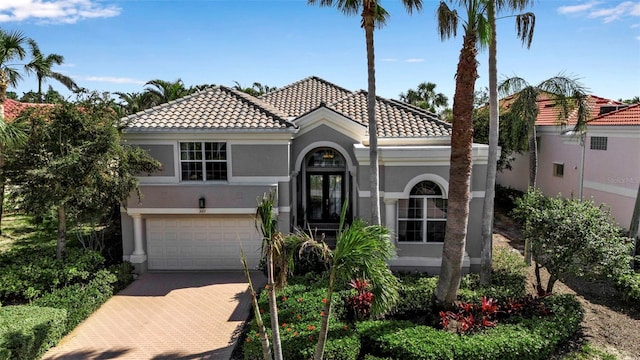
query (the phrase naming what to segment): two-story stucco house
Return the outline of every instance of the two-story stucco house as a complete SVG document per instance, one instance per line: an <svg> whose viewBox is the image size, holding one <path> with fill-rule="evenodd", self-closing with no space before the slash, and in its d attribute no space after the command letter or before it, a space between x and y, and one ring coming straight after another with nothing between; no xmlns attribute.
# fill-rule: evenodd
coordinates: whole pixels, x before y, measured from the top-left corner
<svg viewBox="0 0 640 360"><path fill-rule="evenodd" d="M261 241L254 224L254 215L258 197L272 190L277 191L279 226L282 232L289 233L296 227L310 228L319 235L334 236L343 204L348 200L348 220L358 217L368 220L370 216L369 161L366 91L353 92L316 77L309 77L257 98L224 86L217 86L186 97L127 117L126 142L143 148L163 164L160 172L140 177L142 199L132 196L122 211L123 256L140 270L204 270L240 268L240 242L247 254L250 267L259 264ZM430 113L399 101L378 97L376 104L380 167L380 200L383 223L393 231L397 254L390 266L438 272L447 215L447 204L451 126ZM480 222L486 172L487 146L474 144L471 213L465 259L465 271L478 269L480 261Z"/></svg>
<svg viewBox="0 0 640 360"><path fill-rule="evenodd" d="M591 113L586 132L582 134L574 134L572 128L575 123L575 114L565 121L565 126L558 125L557 112L548 100L542 99L538 101L539 113L536 123L538 139L538 158L537 185L546 196L561 195L568 198L581 198L593 201L597 204L605 204L611 211L612 217L624 228L629 228L634 205L640 183L640 104L631 105L595 96L588 96ZM529 156L525 155L517 155L512 164L512 169L499 172L497 179L498 184L525 191L528 185Z"/></svg>

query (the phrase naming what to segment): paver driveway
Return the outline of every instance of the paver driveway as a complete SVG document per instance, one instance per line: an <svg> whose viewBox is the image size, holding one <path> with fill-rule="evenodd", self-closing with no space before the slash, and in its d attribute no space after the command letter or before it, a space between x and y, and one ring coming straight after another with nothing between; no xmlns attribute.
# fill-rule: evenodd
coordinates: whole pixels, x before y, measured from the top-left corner
<svg viewBox="0 0 640 360"><path fill-rule="evenodd" d="M176 273L145 273L126 289L110 299L97 311L46 353L43 359L53 360L88 359L229 359L243 322L247 318L251 304L247 282L242 272L180 272ZM261 273L252 273L254 286L262 286L266 280Z"/></svg>

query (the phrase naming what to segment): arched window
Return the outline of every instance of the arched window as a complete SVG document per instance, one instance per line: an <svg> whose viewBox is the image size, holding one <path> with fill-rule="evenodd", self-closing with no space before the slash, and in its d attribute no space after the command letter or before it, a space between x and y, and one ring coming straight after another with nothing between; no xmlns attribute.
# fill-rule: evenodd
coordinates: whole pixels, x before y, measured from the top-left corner
<svg viewBox="0 0 640 360"><path fill-rule="evenodd" d="M308 156L307 168L345 168L345 161L341 154L334 149L326 148L322 148L317 150Z"/></svg>
<svg viewBox="0 0 640 360"><path fill-rule="evenodd" d="M398 242L444 242L447 214L447 199L443 199L443 192L439 185L431 181L422 181L414 186L411 191L409 199L400 199L398 202Z"/></svg>

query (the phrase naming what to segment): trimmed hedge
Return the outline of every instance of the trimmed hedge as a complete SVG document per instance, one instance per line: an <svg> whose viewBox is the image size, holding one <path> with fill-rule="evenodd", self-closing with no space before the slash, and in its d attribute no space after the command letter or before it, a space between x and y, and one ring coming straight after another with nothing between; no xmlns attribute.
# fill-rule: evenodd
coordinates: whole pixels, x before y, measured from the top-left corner
<svg viewBox="0 0 640 360"><path fill-rule="evenodd" d="M93 279L87 284L74 284L54 291L34 301L32 304L36 306L51 307L66 310L68 315L64 327L64 335L73 329L80 323L96 310L113 295L113 284L117 281L116 276L107 270L103 269L98 271Z"/></svg>
<svg viewBox="0 0 640 360"><path fill-rule="evenodd" d="M66 310L43 307L39 307L22 305L10 306L0 308L0 360L26 360L39 359L50 347L55 345L63 335L67 314Z"/></svg>
<svg viewBox="0 0 640 360"><path fill-rule="evenodd" d="M432 328L428 326L414 324L408 321L370 321L359 323L357 328L362 338L364 352L377 356L407 360L475 358L490 359L512 359L516 360L537 359L546 359L555 350L558 345L571 337L578 329L583 317L583 313L580 303L571 295L559 295L545 299L545 304L553 311L553 315L528 319L522 318L514 319L513 323L499 325L495 328L471 335L461 335Z"/></svg>
<svg viewBox="0 0 640 360"><path fill-rule="evenodd" d="M99 252L69 247L63 260L57 260L49 248L35 249L31 251L18 250L6 252L0 255L0 301L10 304L26 303L52 291L73 284L87 282L96 271L103 267L105 259Z"/></svg>

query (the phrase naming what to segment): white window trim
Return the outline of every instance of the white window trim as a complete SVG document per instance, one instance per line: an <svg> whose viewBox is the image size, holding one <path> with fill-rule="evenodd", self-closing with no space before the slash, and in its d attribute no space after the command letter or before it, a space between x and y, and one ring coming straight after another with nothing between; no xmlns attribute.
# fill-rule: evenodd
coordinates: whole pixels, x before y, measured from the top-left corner
<svg viewBox="0 0 640 360"><path fill-rule="evenodd" d="M199 140L179 140L176 148L177 156L177 172L178 178L181 183L228 183L230 176L230 146L229 142L225 141ZM196 162L200 161L203 167L202 168L203 180L186 180L182 178L182 166L183 162ZM186 160L182 161L181 154L182 152L181 145L188 143L201 143L202 159L200 160L192 161ZM206 163L222 163L226 163L226 178L218 180L210 180L206 179ZM205 153L205 148L207 143L220 143L225 144L225 160L206 160Z"/></svg>

